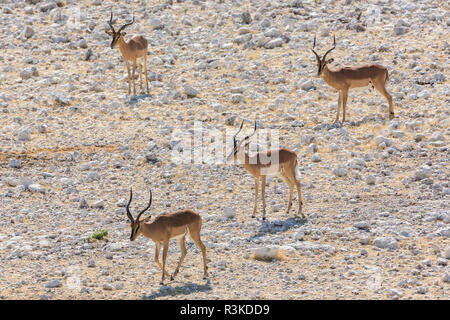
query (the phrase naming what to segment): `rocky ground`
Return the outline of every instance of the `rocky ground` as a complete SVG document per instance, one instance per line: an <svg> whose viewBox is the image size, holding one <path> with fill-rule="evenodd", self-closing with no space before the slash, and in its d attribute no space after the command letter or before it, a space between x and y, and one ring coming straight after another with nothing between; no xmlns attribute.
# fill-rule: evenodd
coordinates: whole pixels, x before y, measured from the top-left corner
<svg viewBox="0 0 450 320"><path fill-rule="evenodd" d="M107 21L113 1L30 0L26 1L1 1L0 64L0 296L5 299L449 299L450 276L449 151L448 143L450 86L448 82L450 13L447 1L298 1L225 1L114 1L116 24L126 23L134 13L137 23L127 28L128 34L144 33L149 42L148 62L151 95L128 96L127 71L118 49L111 50ZM255 116L259 127L279 132L281 146L297 151L306 221L285 213L289 188L280 180L272 178L266 190L268 222L261 221L261 206L256 220L251 218L254 195L253 179L242 167L232 163L212 162L178 163L173 152L182 150L179 133L235 132L242 118L246 120L244 132L249 132ZM159 285L161 273L154 263L154 244L143 236L130 243L130 227L124 211L130 186L134 189L133 213L146 205L149 187L153 189L153 215L190 207L203 217L202 237L207 248L210 280L202 280L201 254L192 241L188 240L188 254L177 279ZM315 34L319 54L330 48L333 33L337 41L332 67L376 62L387 67L391 76L387 87L394 97L395 119L389 122L386 99L369 89L351 91L347 109L347 123L334 125L338 94L317 76L315 59L310 49ZM171 243L167 268L172 273L180 253L175 240ZM109 233L104 240L91 240L92 234L103 229ZM257 254L266 249L272 259L259 259ZM202 126L194 130L197 120Z"/></svg>

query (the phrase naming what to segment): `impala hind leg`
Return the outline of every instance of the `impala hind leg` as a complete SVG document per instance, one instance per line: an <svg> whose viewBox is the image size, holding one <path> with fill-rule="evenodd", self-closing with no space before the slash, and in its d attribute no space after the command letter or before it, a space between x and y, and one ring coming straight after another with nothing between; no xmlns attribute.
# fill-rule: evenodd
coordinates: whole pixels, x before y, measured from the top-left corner
<svg viewBox="0 0 450 320"><path fill-rule="evenodd" d="M144 62L145 78L146 86L147 90L147 94L149 94L148 78L147 69L147 52L145 52L144 57Z"/></svg>
<svg viewBox="0 0 450 320"><path fill-rule="evenodd" d="M296 176L297 164L297 162L295 162L295 166L294 164L289 171L289 175L288 176L289 180L291 180L292 185L295 185L297 190L298 196L298 210L297 214L301 214L303 219L305 216L302 211L302 205L303 205L302 201L301 188L300 183Z"/></svg>
<svg viewBox="0 0 450 320"><path fill-rule="evenodd" d="M293 186L293 184L286 174L285 174L281 176L281 177L285 183L289 186L290 190L289 198L288 202L288 206L286 212L287 213L289 213L290 210L292 205L293 191L294 184Z"/></svg>
<svg viewBox="0 0 450 320"><path fill-rule="evenodd" d="M389 106L389 118L391 121L394 117L394 112L392 100L392 96L388 93L385 87L385 83L381 83L381 81L377 81L373 84L375 85L375 89L380 93L387 99Z"/></svg>
<svg viewBox="0 0 450 320"><path fill-rule="evenodd" d="M207 265L206 254L206 248L200 238L201 222L200 220L199 223L195 224L189 226L189 233L191 238L195 243L200 250L201 250L203 261L204 277L202 278L206 279L208 276L207 269L208 269Z"/></svg>
<svg viewBox="0 0 450 320"><path fill-rule="evenodd" d="M180 267L187 253L185 241L185 236L184 236L179 239L179 245L181 252L181 254L179 262L172 276L171 275L171 279L172 281L177 274L178 274L179 270Z"/></svg>
<svg viewBox="0 0 450 320"><path fill-rule="evenodd" d="M142 64L140 63L138 65L139 69L139 73L140 87L141 92L143 89L143 73Z"/></svg>
<svg viewBox="0 0 450 320"><path fill-rule="evenodd" d="M336 118L334 122L332 123L334 124L339 121L339 115L342 103L342 93L343 92L339 91L338 104Z"/></svg>

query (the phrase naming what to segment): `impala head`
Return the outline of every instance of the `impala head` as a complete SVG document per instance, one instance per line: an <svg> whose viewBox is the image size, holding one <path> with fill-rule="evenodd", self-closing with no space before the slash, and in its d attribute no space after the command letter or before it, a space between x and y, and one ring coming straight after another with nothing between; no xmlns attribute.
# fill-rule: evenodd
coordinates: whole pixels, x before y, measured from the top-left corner
<svg viewBox="0 0 450 320"><path fill-rule="evenodd" d="M130 198L126 208L127 217L129 218L131 223L130 224L132 231L130 238L130 241L134 241L141 233L142 231L142 224L150 219L150 216L144 219L140 220L141 215L150 208L152 201L152 193L150 189L150 198L148 206L143 210L139 213L136 219L134 219L129 209L132 199L132 189L130 189Z"/></svg>
<svg viewBox="0 0 450 320"><path fill-rule="evenodd" d="M237 141L236 137L240 132L242 129L244 123L244 119L242 122L238 131L233 137L233 149L229 156L226 158L229 159L233 156L235 161L237 159L237 155L243 143L245 142L244 147L245 148L249 143L250 142L249 139L251 137L255 134L256 130L256 120L255 118L254 126L254 130L251 134L247 136L243 139L241 141Z"/></svg>
<svg viewBox="0 0 450 320"><path fill-rule="evenodd" d="M112 36L112 41L110 47L113 48L116 46L120 38L126 35L126 34L123 30L128 26L134 23L135 22L135 18L133 15L133 19L131 22L127 23L124 25L116 32L113 26L113 21L112 23L113 17L113 13L111 9L110 21L109 19L108 23L109 25L111 30L107 30L106 33Z"/></svg>
<svg viewBox="0 0 450 320"><path fill-rule="evenodd" d="M333 47L326 52L323 57L324 58L320 58L320 56L314 51L316 41L316 37L314 37L314 41L312 51L315 54L317 62L318 70L318 75L319 77L322 73L322 72L327 64L333 62L334 60L333 58L326 60L326 57L328 54L329 53L336 48L335 35L334 38Z"/></svg>

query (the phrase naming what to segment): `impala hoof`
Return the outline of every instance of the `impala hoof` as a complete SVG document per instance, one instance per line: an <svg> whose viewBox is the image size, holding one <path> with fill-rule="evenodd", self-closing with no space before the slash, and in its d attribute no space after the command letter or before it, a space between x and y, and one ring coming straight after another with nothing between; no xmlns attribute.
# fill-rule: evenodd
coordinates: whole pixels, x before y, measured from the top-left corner
<svg viewBox="0 0 450 320"><path fill-rule="evenodd" d="M389 115L389 119L391 120L394 119L395 115L394 113L390 113Z"/></svg>
<svg viewBox="0 0 450 320"><path fill-rule="evenodd" d="M266 217L263 217L262 220L265 221L266 221Z"/></svg>
<svg viewBox="0 0 450 320"><path fill-rule="evenodd" d="M250 216L253 218L255 218L255 215Z"/></svg>
<svg viewBox="0 0 450 320"><path fill-rule="evenodd" d="M174 279L174 275L171 275L170 277L170 281L173 281Z"/></svg>

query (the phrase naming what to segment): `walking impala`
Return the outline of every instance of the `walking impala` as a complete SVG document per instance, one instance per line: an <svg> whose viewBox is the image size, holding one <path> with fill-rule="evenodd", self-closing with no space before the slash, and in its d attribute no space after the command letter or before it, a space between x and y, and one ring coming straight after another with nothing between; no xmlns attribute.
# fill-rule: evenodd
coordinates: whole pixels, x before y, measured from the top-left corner
<svg viewBox="0 0 450 320"><path fill-rule="evenodd" d="M203 257L204 279L207 275L206 248L200 238L200 233L202 221L200 215L190 210L184 210L166 214L162 214L155 218L153 222L149 222L150 216L141 220L141 215L150 208L152 201L152 194L150 189L150 198L148 206L138 214L135 220L129 210L132 199L132 189L130 189L130 198L126 208L127 215L131 222L130 226L132 231L129 241L134 241L140 234L153 240L155 244L155 260L157 265L162 271L162 278L160 283L163 284L165 275L169 276L165 269L166 260L170 239L174 238L178 239L179 244L181 251L181 256L178 264L171 278L172 281L178 273L181 265L187 253L185 242L185 238L188 232L191 238L200 249ZM163 262L162 267L159 261L159 255L161 244L163 245Z"/></svg>
<svg viewBox="0 0 450 320"><path fill-rule="evenodd" d="M254 177L255 185L255 197L254 208L252 218L254 218L257 210L257 206L259 183L261 179L261 193L263 204L263 220L265 220L266 211L265 196L266 176L279 176L287 183L290 188L290 192L288 205L286 213L288 213L292 205L292 201L294 186L297 188L299 205L297 213L301 213L303 218L306 218L302 212L302 202L300 184L296 177L297 163L297 156L295 152L284 148L257 153L251 156L246 153L245 149L249 144L249 138L255 134L256 130L256 121L255 119L254 131L238 143L236 138L242 129L244 121L242 121L240 128L233 138L233 149L228 158L234 157L234 160L239 160L245 169ZM245 142L243 148L240 146Z"/></svg>
<svg viewBox="0 0 450 320"><path fill-rule="evenodd" d="M333 50L336 48L335 36L333 46L333 47L326 52L322 59L314 50L316 39L315 37L312 50L316 57L318 69L318 75L322 77L327 84L339 91L337 115L334 124L339 120L339 113L342 104L343 112L343 122L345 122L345 116L348 93L349 89L371 85L386 98L389 104L389 118L393 120L394 112L392 101L392 97L387 91L385 87L388 76L388 70L383 66L377 64L373 64L356 67L345 67L332 70L328 69L328 64L334 61L334 59L326 60L326 56Z"/></svg>
<svg viewBox="0 0 450 320"><path fill-rule="evenodd" d="M122 31L128 26L135 22L134 15L132 21L124 25L116 32L113 26L113 11L108 22L111 30L107 30L106 33L112 36L111 48L115 48L118 43L121 54L124 58L126 64L128 75L128 81L129 87L128 94L131 94L131 77L133 80L133 91L136 95L135 80L135 72L137 60L138 58L142 58L144 62L145 80L148 94L149 92L147 70L147 60L148 42L144 36L140 35L135 36L127 41L123 40L126 33ZM140 88L143 89L142 75L143 73L142 64L139 64ZM130 78L130 62L133 63L132 75Z"/></svg>

